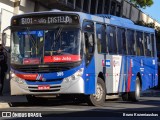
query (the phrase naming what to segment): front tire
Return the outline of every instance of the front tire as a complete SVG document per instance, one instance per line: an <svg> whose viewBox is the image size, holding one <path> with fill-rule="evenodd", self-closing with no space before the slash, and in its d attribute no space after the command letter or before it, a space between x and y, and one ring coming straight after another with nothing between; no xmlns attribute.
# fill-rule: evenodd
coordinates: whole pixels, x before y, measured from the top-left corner
<svg viewBox="0 0 160 120"><path fill-rule="evenodd" d="M106 92L105 85L104 81L100 78L98 78L97 83L96 90L96 94L93 94L88 96L87 95L88 99L87 101L88 105L95 106L102 106L104 104L106 96Z"/></svg>
<svg viewBox="0 0 160 120"><path fill-rule="evenodd" d="M140 97L140 93L141 89L140 81L139 77L136 77L136 81L135 90L134 92L130 92L128 98L129 96L129 100L135 102L139 101Z"/></svg>
<svg viewBox="0 0 160 120"><path fill-rule="evenodd" d="M126 92L122 94L122 100L125 101L129 101L128 94L127 92Z"/></svg>

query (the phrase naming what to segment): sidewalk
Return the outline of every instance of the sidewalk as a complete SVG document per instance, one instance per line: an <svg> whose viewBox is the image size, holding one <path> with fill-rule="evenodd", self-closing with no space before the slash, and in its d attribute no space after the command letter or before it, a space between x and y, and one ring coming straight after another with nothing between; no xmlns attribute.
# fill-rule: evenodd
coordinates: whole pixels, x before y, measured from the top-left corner
<svg viewBox="0 0 160 120"><path fill-rule="evenodd" d="M4 96L0 96L0 109L3 108L9 108L10 107L9 103L14 102L27 102L27 100L25 96L11 96L7 94L2 95Z"/></svg>

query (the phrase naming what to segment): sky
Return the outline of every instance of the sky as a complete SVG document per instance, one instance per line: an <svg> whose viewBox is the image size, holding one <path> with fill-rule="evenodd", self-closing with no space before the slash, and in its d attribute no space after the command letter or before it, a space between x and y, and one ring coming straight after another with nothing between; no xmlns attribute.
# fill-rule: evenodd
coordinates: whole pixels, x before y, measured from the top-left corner
<svg viewBox="0 0 160 120"><path fill-rule="evenodd" d="M150 7L146 7L146 9L142 9L142 11L150 16L150 17L154 19L160 23L160 0L153 0L154 4Z"/></svg>

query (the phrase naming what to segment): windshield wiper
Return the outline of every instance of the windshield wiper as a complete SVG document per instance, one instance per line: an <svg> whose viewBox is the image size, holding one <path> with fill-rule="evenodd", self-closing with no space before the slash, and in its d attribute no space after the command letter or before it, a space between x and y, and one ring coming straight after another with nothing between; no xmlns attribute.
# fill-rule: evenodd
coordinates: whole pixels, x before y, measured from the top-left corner
<svg viewBox="0 0 160 120"><path fill-rule="evenodd" d="M27 35L29 36L29 40L31 37L31 41L34 47L36 48L36 43L33 37L33 36L30 35L30 31L28 27L27 28Z"/></svg>
<svg viewBox="0 0 160 120"><path fill-rule="evenodd" d="M30 31L28 27L27 28L26 30L28 31L26 31L28 36L29 36L29 40L31 40L33 47L34 48L36 49L36 56L37 54L38 47L36 45L36 41L30 33ZM31 55L32 53L32 47L31 49Z"/></svg>
<svg viewBox="0 0 160 120"><path fill-rule="evenodd" d="M59 41L57 41L60 36L62 31L64 30L62 29L64 28L60 27L59 28L56 35L55 39L52 41L58 42ZM51 46L51 50L53 50L54 44L54 42L53 43Z"/></svg>

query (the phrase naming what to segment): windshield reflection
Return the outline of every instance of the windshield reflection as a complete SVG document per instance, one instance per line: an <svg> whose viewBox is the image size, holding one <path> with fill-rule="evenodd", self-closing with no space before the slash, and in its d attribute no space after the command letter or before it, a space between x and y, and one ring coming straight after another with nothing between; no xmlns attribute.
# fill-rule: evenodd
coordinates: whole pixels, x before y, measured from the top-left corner
<svg viewBox="0 0 160 120"><path fill-rule="evenodd" d="M21 31L17 31L13 33L13 38L11 50L11 62L15 64L38 64L43 63L62 62L66 62L79 61L80 59L80 34L80 30L77 28L65 28L59 27L54 29L48 30L29 30L29 29Z"/></svg>

